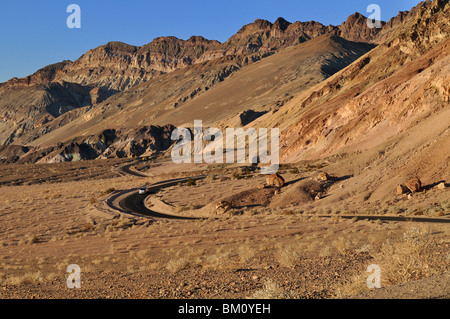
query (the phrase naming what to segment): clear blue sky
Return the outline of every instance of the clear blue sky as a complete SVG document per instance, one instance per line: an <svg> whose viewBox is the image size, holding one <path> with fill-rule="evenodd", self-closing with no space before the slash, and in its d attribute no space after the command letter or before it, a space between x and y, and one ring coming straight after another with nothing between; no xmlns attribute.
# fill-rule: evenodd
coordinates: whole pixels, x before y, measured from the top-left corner
<svg viewBox="0 0 450 319"><path fill-rule="evenodd" d="M265 0L229 0L225 1L207 0L107 0L0 0L0 83L12 78L27 76L47 65L67 59L74 61L88 50L111 41L120 41L135 45L141 45L151 42L155 37L172 35L185 40L193 35L199 35L224 42L244 25L250 23L259 18L273 22L280 16L291 22L316 20L324 24L338 25L355 12L359 12L367 16L366 11L368 4L377 3L382 8L382 20L387 21L400 11L409 10L420 2L419 0L324 0L320 1L292 0L283 1ZM66 11L68 4L78 4L81 8L81 29L69 29L66 25L67 17L71 14Z"/></svg>

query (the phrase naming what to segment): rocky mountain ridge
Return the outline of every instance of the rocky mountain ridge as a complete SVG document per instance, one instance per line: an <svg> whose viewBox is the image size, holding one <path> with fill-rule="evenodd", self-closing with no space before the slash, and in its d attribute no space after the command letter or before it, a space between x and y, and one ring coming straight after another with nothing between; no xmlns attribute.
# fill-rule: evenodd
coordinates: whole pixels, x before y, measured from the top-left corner
<svg viewBox="0 0 450 319"><path fill-rule="evenodd" d="M112 42L89 51L74 62L66 61L45 67L29 77L11 80L0 85L0 136L4 144L13 144L17 141L31 142L56 130L66 130L67 141L73 141L78 134L92 136L87 128L83 134L75 124L71 129L69 124L80 119L100 128L104 120L127 107L131 110L140 105L146 106L151 99L155 105L163 102L163 107L153 116L157 117L165 111L168 115L162 118L174 118L169 114L184 114L178 110L186 103L195 107L197 99L225 80L250 65L289 48L328 34L340 39L350 40L354 43L372 43L384 46L400 47L405 54L391 63L405 64L411 59L407 54L421 51L411 47L418 43L417 38L424 39L422 46L439 42L447 33L445 23L442 19L433 23L435 13L444 9L446 1L433 1L437 9L430 10L430 1L422 3L409 12L402 12L383 25L383 29L371 29L367 27L366 18L357 12L339 26L325 26L315 21L291 23L280 17L274 23L259 19L243 27L224 44L196 36L184 41L171 36L158 38L141 47L134 46L119 42ZM315 91L306 99L301 102L303 108L330 92L339 90L354 79L375 58L366 56L345 71L347 75L338 79L332 76L331 84L324 87L322 91ZM267 109L240 109L236 114L246 112L271 115L271 109L276 110L292 98L290 91L285 98L274 97L274 108ZM323 65L323 73L328 77L348 65L335 62ZM39 143L33 143L33 147L29 148L12 145L14 152L35 149ZM149 96L146 92L150 89L155 92L165 92L159 96ZM120 154L131 156L130 152L111 152L111 157ZM146 112L144 108L141 113L135 112L139 118ZM136 123L138 128L150 123ZM173 124L168 120L157 125ZM296 77L291 77L282 81L291 81ZM432 30L427 29L429 20ZM94 158L102 155L96 152ZM224 126L227 120L221 122ZM309 141L308 145L315 145Z"/></svg>

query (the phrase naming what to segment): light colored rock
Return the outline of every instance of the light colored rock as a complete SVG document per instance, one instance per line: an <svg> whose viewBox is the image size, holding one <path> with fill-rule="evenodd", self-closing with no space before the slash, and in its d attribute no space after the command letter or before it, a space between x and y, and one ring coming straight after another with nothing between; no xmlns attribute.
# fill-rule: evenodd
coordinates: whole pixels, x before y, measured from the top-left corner
<svg viewBox="0 0 450 319"><path fill-rule="evenodd" d="M283 177L277 173L267 176L266 180L266 184L269 186L280 188L284 186L285 185L285 181Z"/></svg>
<svg viewBox="0 0 450 319"><path fill-rule="evenodd" d="M224 213L232 209L232 204L226 201L221 201L216 204L216 211L218 211L222 213Z"/></svg>
<svg viewBox="0 0 450 319"><path fill-rule="evenodd" d="M438 190L439 189L441 189L441 190L446 188L446 186L445 182L443 182L437 185Z"/></svg>
<svg viewBox="0 0 450 319"><path fill-rule="evenodd" d="M325 172L319 172L317 176L317 179L320 181L325 181L329 180L330 176Z"/></svg>

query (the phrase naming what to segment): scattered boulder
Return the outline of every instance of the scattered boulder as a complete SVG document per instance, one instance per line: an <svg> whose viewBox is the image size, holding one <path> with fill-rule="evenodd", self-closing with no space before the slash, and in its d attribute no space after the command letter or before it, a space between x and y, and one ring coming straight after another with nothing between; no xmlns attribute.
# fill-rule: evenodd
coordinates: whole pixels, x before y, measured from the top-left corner
<svg viewBox="0 0 450 319"><path fill-rule="evenodd" d="M226 201L221 201L216 204L216 211L218 211L222 213L224 213L232 209L232 204Z"/></svg>
<svg viewBox="0 0 450 319"><path fill-rule="evenodd" d="M412 193L415 193L421 191L422 188L422 184L419 178L415 177L406 182L405 185Z"/></svg>
<svg viewBox="0 0 450 319"><path fill-rule="evenodd" d="M266 183L268 186L280 188L284 186L285 185L285 181L283 177L280 174L276 173L268 176L267 175L266 182Z"/></svg>
<svg viewBox="0 0 450 319"><path fill-rule="evenodd" d="M319 172L317 176L317 179L320 181L328 181L330 178L329 174L328 174L325 172Z"/></svg>
<svg viewBox="0 0 450 319"><path fill-rule="evenodd" d="M443 182L437 185L437 189L441 189L441 190L446 188L446 186L445 182Z"/></svg>
<svg viewBox="0 0 450 319"><path fill-rule="evenodd" d="M410 193L410 191L405 185L401 184L400 183L397 187L397 195L401 195Z"/></svg>

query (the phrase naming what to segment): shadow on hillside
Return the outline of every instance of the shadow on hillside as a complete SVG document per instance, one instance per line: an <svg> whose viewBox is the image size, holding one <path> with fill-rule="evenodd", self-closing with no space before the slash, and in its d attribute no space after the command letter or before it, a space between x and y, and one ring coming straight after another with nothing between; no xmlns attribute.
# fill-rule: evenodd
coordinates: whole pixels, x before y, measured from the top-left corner
<svg viewBox="0 0 450 319"><path fill-rule="evenodd" d="M353 175L345 175L341 177L333 177L335 182L343 181L349 179L353 177Z"/></svg>
<svg viewBox="0 0 450 319"><path fill-rule="evenodd" d="M422 190L426 190L427 191L432 189L442 183L444 183L446 187L450 187L450 183L446 183L446 181L444 180L442 180L431 184L425 185L422 186Z"/></svg>

